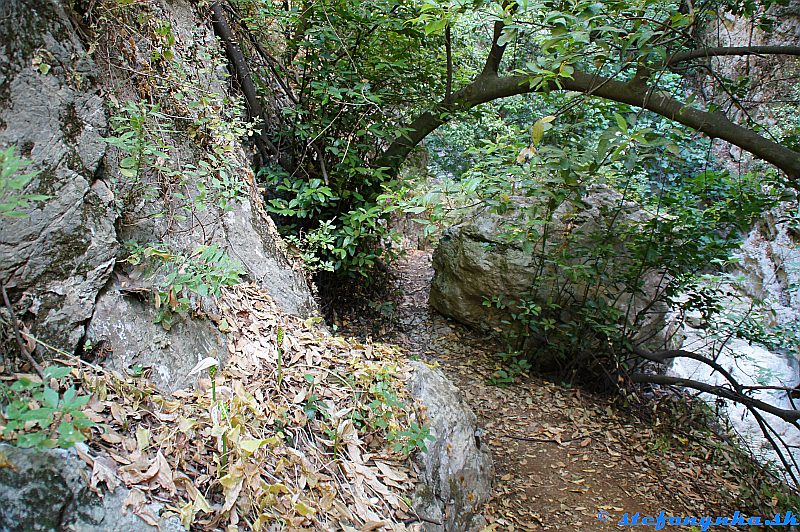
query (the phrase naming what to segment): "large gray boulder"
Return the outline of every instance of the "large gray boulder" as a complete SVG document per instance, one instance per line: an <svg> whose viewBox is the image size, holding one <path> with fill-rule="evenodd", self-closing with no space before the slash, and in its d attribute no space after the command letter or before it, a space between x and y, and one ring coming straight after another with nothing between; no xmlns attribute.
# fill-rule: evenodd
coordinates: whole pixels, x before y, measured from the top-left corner
<svg viewBox="0 0 800 532"><path fill-rule="evenodd" d="M113 493L98 494L88 488L88 480L92 471L76 454L74 449L69 451L59 449L40 451L23 449L0 443L0 530L57 531L105 532L112 530L120 532L137 532L145 530L176 532L184 530L179 520L175 518L159 518L157 505L141 508L126 503L131 492L119 485ZM133 511L141 513L157 525L149 524Z"/></svg>
<svg viewBox="0 0 800 532"><path fill-rule="evenodd" d="M464 532L481 529L485 522L480 513L480 507L491 497L494 469L488 449L480 440L475 415L465 403L459 391L439 369L433 369L421 362L412 362L413 372L408 383L409 392L423 408L424 422L435 439L427 443L427 451L419 454L416 462L420 482L414 498L414 509L418 515L427 519L424 525L426 531Z"/></svg>
<svg viewBox="0 0 800 532"><path fill-rule="evenodd" d="M107 124L96 66L88 57L67 15L57 2L8 0L0 4L0 148L16 145L18 153L34 162L26 171L37 170L41 172L27 187L26 193L48 195L50 199L32 207L29 218L3 219L0 223L0 277L36 337L49 344L72 351L84 335L86 322L92 316L95 298L110 276L118 249L114 224L116 216L110 206L113 195L103 177L102 161L106 147L101 137Z"/></svg>
<svg viewBox="0 0 800 532"><path fill-rule="evenodd" d="M441 313L473 327L488 331L520 331L511 318L516 298L527 298L542 305L550 301L560 303L562 319L570 320L586 292L602 298L624 313L633 338L654 349L661 348L670 342L674 329L665 303L650 304L656 295L664 289L667 279L658 272L645 272L634 290L622 281L633 264L625 250L625 233L649 217L636 204L624 200L621 194L607 187L599 186L589 190L582 198L562 203L549 214L544 204L538 199L519 198L515 207L500 215L484 209L474 211L459 224L446 230L433 255L434 276L430 296L430 304ZM596 246L606 246L606 277L613 280L599 290L579 278L568 279L558 263L580 266L591 260ZM533 226L549 236L543 241L541 237L527 250L510 236L519 224L523 225L533 216L546 223ZM483 304L496 296L510 300L507 310Z"/></svg>

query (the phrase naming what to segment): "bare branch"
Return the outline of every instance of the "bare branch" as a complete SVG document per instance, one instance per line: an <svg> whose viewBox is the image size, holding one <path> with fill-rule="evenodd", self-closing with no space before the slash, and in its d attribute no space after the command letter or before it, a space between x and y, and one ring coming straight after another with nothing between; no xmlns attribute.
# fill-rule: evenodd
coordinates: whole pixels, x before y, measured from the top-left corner
<svg viewBox="0 0 800 532"><path fill-rule="evenodd" d="M763 417L759 411L749 407L747 408L756 420L762 433L770 444L777 455L787 473L795 484L798 485L798 479L795 473L798 467L797 461L791 452L788 453L792 463L791 465L779 446L775 439L777 438L785 449L789 450L787 443Z"/></svg>
<svg viewBox="0 0 800 532"><path fill-rule="evenodd" d="M690 379L661 375L635 374L631 376L632 382L679 386L693 389L725 399L731 400L749 407L755 408L764 412L769 413L799 428L798 421L800 421L800 411L783 409L723 386L713 385Z"/></svg>
<svg viewBox="0 0 800 532"><path fill-rule="evenodd" d="M728 371L715 361L697 353L681 349L660 351L661 352L651 353L639 347L634 347L633 350L636 355L642 358L652 361L662 363L675 358L686 358L702 362L721 374L731 385L736 392L742 393L743 388L733 376Z"/></svg>
<svg viewBox="0 0 800 532"><path fill-rule="evenodd" d="M506 48L505 45L498 44L503 32L505 25L501 20L494 23L492 45L482 72L481 76L497 75L499 70L499 66Z"/></svg>
<svg viewBox="0 0 800 532"><path fill-rule="evenodd" d="M448 23L445 29L446 66L446 79L445 102L451 102L452 98L453 65L452 54L452 42L451 27Z"/></svg>

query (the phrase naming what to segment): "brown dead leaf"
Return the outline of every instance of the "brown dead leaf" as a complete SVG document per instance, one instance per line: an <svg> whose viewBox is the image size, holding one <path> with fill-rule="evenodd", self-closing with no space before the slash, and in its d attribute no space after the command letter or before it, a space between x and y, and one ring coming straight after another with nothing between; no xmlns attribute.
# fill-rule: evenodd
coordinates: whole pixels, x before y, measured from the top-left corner
<svg viewBox="0 0 800 532"><path fill-rule="evenodd" d="M372 532L381 528L388 525L388 523L384 521L370 521L362 526L359 530L361 532Z"/></svg>
<svg viewBox="0 0 800 532"><path fill-rule="evenodd" d="M125 511L129 508L139 517L151 526L160 528L158 520L152 513L147 510L147 499L144 493L140 489L133 488L126 499L123 504L123 511Z"/></svg>
<svg viewBox="0 0 800 532"><path fill-rule="evenodd" d="M175 495L176 488L173 479L173 473L170 465L160 450L157 454L155 463L158 465L158 471L154 480L163 488L169 491L170 495Z"/></svg>
<svg viewBox="0 0 800 532"><path fill-rule="evenodd" d="M101 482L105 483L109 492L114 492L121 482L116 473L117 467L113 460L109 457L100 455L95 457L90 479L90 487L96 491Z"/></svg>
<svg viewBox="0 0 800 532"><path fill-rule="evenodd" d="M387 464L383 462L376 461L375 465L385 477L394 481L399 482L404 482L408 480L408 476L405 472L400 472L394 469Z"/></svg>
<svg viewBox="0 0 800 532"><path fill-rule="evenodd" d="M154 478L159 472L159 464L155 461L149 461L145 455L141 455L137 461L128 465L120 467L118 471L120 477L126 485L131 486L148 482Z"/></svg>

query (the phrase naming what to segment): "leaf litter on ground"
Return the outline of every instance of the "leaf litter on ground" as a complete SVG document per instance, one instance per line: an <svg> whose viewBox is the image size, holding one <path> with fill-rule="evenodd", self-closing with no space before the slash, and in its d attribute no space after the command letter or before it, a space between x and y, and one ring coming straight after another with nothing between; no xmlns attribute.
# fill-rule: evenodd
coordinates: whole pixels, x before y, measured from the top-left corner
<svg viewBox="0 0 800 532"><path fill-rule="evenodd" d="M131 490L124 506L153 525L158 520L146 510L150 502L164 502L167 514L176 515L187 529L318 530L417 530L422 529L409 504L417 478L409 459L414 448L393 445L403 438L401 432L412 423L421 422L403 384L409 370L405 358L395 346L333 337L313 321L283 314L265 291L251 284L226 288L219 302L220 320L227 332L229 357L221 363L211 357L200 360L191 373L199 377L196 387L164 394L145 378L122 374L75 359L60 360L82 384L82 392L93 394L84 411L96 423L84 444L78 444L77 454L92 468L88 486L101 494L122 484Z"/></svg>

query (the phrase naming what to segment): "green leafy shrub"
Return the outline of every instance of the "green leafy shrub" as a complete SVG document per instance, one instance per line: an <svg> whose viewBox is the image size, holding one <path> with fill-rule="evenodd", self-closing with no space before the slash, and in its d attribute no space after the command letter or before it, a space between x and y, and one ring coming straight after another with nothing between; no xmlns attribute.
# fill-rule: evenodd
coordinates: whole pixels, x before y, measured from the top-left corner
<svg viewBox="0 0 800 532"><path fill-rule="evenodd" d="M246 271L239 262L231 259L224 250L215 245L196 247L192 253L187 255L172 251L165 243L142 246L132 241L126 244L129 255L126 260L130 265L143 267L152 277L158 289L153 296L153 302L158 312L156 321L169 331L175 314L186 313L200 305L198 298L213 296L218 298L222 287L239 284Z"/></svg>
<svg viewBox="0 0 800 532"><path fill-rule="evenodd" d="M50 448L55 447L68 448L79 442L87 440L85 432L95 424L82 411L92 396L81 394L70 381L71 369L67 367L51 366L44 369L44 382L24 377L18 379L10 386L3 385L2 394L5 407L2 414L3 422L3 437L12 441L20 447Z"/></svg>
<svg viewBox="0 0 800 532"><path fill-rule="evenodd" d="M380 202L382 196L375 191L370 193L372 200L357 192L347 192L339 196L319 179L303 180L291 180L285 177L280 181L267 181L278 196L270 199L266 209L278 217L281 231L287 239L297 247L305 264L312 272L319 271L333 272L344 277L369 278L375 265L381 260L393 258L397 252L392 246L398 236L388 225L388 219L392 211ZM262 178L270 173L261 172Z"/></svg>
<svg viewBox="0 0 800 532"><path fill-rule="evenodd" d="M202 211L212 204L224 212L231 210L231 201L246 194L244 183L235 177L231 160L234 143L251 132L234 114L229 123L219 117L212 119L196 109L215 105L207 96L193 95L201 101L195 102L189 100L193 87L185 84L180 101L195 111L188 117L179 119L164 112L160 105L129 101L116 108L111 118L112 135L104 140L126 154L119 162L119 173L129 181L119 184L125 195L117 208L122 214L138 201L153 201L161 193L177 207L171 215L178 220L188 220L194 210ZM209 139L207 148L195 163L175 161L172 155L174 147L166 141L172 136L179 136L181 127L189 130L190 135ZM165 212L158 212L156 216L165 216Z"/></svg>
<svg viewBox="0 0 800 532"><path fill-rule="evenodd" d="M16 154L16 146L10 146L4 151L0 151L0 216L18 218L27 216L26 210L32 202L39 202L47 200L49 196L38 194L22 193L23 189L41 172L37 171L24 173L20 171L29 165L30 161L20 158Z"/></svg>

